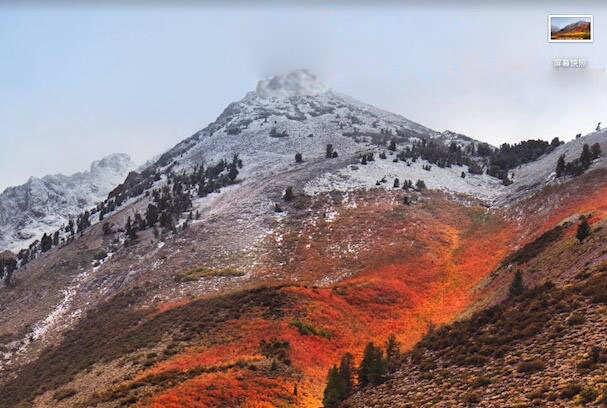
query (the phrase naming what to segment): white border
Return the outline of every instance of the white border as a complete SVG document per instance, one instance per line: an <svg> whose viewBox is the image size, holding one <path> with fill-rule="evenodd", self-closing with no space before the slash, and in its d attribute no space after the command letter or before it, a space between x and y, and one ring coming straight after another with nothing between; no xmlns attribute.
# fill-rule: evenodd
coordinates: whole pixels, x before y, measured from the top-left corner
<svg viewBox="0 0 607 408"><path fill-rule="evenodd" d="M558 15L548 15L548 42L557 43L592 43L594 40L594 28L593 15L577 14L560 14ZM577 17L590 18L591 29L590 32L590 40L555 40L551 39L551 19L554 17Z"/></svg>

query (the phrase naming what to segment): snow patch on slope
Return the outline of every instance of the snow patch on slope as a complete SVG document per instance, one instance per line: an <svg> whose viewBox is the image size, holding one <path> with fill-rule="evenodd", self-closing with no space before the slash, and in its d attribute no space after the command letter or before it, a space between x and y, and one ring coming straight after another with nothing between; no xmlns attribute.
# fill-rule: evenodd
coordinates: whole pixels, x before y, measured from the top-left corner
<svg viewBox="0 0 607 408"><path fill-rule="evenodd" d="M422 166L430 164L422 159L408 165L402 161L394 163L390 157L386 159L376 159L365 165L351 165L338 171L325 173L307 183L304 187L304 193L311 195L324 192L336 191L353 191L359 189L379 188L394 189L394 180L398 177L401 187L404 180L410 180L414 183L418 180L423 180L428 188L459 193L465 193L486 201L492 201L506 189L498 179L485 175L469 175L467 166L453 166L449 168L441 168L432 164L430 171L424 170ZM386 182L375 185L385 177ZM463 171L467 177L460 177Z"/></svg>

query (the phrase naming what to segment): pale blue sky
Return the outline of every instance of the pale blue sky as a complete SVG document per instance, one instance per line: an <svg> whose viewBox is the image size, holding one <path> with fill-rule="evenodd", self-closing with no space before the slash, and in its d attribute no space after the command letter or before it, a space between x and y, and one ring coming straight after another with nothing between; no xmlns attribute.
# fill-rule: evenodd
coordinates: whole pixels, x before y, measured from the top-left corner
<svg viewBox="0 0 607 408"><path fill-rule="evenodd" d="M514 3L486 6L481 2L451 8L444 1L416 7L395 2L369 3L294 1L290 7L257 1L223 8L214 3L182 3L179 7L122 5L115 1L104 7L75 7L68 1L52 7L33 2L27 6L0 6L0 188L25 182L29 176L60 172L68 174L87 168L90 162L112 152L125 152L141 163L175 144L214 120L227 104L243 97L257 79L296 68L309 68L335 90L392 111L437 130L451 129L494 144L532 138L571 138L575 133L591 131L600 119L607 124L606 30L607 5L577 2L575 7ZM547 14L594 14L595 40L592 44L556 44L547 42ZM585 70L554 71L550 64L554 57L586 57L591 66Z"/></svg>

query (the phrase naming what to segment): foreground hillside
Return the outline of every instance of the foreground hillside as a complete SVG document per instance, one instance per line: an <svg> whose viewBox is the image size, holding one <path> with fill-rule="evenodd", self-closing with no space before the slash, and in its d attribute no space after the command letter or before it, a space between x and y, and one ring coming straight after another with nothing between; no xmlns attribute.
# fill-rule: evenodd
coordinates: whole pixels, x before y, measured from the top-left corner
<svg viewBox="0 0 607 408"><path fill-rule="evenodd" d="M403 359L388 381L380 386L363 388L344 403L345 407L438 406L569 406L574 405L603 406L607 400L607 381L603 375L607 358L606 344L607 322L605 318L607 294L607 233L606 176L604 170L589 174L572 185L558 187L567 203L544 219L551 228L542 230L538 237L504 259L501 266L488 277L478 290L485 292L485 299L470 318L430 331ZM519 296L508 295L508 290L516 272L521 273L526 290ZM581 242L576 236L580 216L587 217L591 226L590 236ZM546 203L556 191L542 191L542 202ZM525 204L532 206L537 197Z"/></svg>

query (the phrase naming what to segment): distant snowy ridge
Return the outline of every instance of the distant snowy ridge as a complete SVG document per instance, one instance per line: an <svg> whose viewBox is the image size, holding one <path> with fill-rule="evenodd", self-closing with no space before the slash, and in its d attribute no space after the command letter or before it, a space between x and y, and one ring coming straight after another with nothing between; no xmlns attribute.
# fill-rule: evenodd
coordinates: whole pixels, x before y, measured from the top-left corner
<svg viewBox="0 0 607 408"><path fill-rule="evenodd" d="M32 177L23 185L7 188L0 195L0 250L9 250L16 251L27 246L35 240L40 238L43 233L51 233L67 223L70 217L75 217L84 210L105 199L108 193L119 184L136 165L127 154L112 154L100 160L94 161L91 165L89 170L69 176L59 174L46 176L41 178Z"/></svg>

